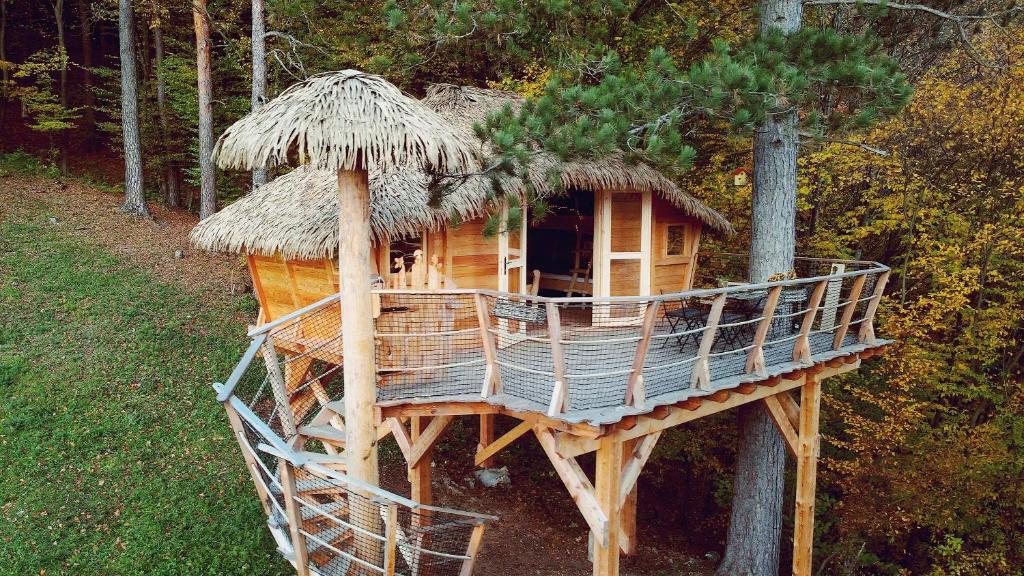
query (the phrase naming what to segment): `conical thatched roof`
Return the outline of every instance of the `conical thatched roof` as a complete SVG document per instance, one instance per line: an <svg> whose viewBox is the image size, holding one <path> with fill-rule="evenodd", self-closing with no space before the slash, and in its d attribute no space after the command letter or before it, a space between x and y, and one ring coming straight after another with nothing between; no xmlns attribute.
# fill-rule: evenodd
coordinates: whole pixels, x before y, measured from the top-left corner
<svg viewBox="0 0 1024 576"><path fill-rule="evenodd" d="M419 101L404 94L396 87L382 78L353 70L346 70L317 75L292 86L260 108L237 121L222 134L215 147L214 156L222 168L250 169L287 163L292 153L315 167L331 170L356 168L361 162L367 169L387 169L394 166L412 164L453 171L466 170L471 164L473 141Z"/></svg>
<svg viewBox="0 0 1024 576"><path fill-rule="evenodd" d="M234 253L247 252L268 255L281 251L286 258L321 258L333 255L338 244L337 178L334 171L305 166L274 180L203 221L193 230L191 238L194 245L208 250ZM484 215L491 184L484 178L471 178L444 196L436 209L429 206L429 174L409 165L370 170L371 228L376 239L415 235L423 226L435 230L453 217L469 219ZM615 157L601 161L563 163L551 155L540 155L531 166L530 182L541 195L552 193L545 177L549 170L558 169L565 186L593 190L606 188L656 192L686 214L698 219L715 232L730 233L732 226L718 213L684 192L654 169L641 164L632 164ZM485 119L487 114L509 103L516 105L522 101L516 94L496 90L435 84L421 102L463 139L472 139L472 124ZM526 188L518 178L504 178L503 185L507 192L521 192Z"/></svg>

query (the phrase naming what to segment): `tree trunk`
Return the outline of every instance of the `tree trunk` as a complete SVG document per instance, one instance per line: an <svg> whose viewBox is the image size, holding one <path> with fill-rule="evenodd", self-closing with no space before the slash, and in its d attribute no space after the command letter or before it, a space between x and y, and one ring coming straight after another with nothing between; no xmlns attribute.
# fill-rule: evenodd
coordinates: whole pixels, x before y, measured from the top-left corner
<svg viewBox="0 0 1024 576"><path fill-rule="evenodd" d="M251 33L252 55L252 79L251 110L255 111L265 104L267 93L266 57L265 48L265 12L263 0L252 0L252 29ZM252 170L252 186L254 190L267 182L267 171L265 166Z"/></svg>
<svg viewBox="0 0 1024 576"><path fill-rule="evenodd" d="M206 9L206 0L196 0L193 4L193 11L196 39L197 69L198 86L199 160L201 176L199 216L201 220L213 215L216 211L215 169L212 157L213 141L212 128L212 81L210 35Z"/></svg>
<svg viewBox="0 0 1024 576"><path fill-rule="evenodd" d="M93 79L91 70L93 63L92 17L89 11L90 5L89 0L78 0L79 23L81 30L81 56L83 72L82 101L82 121L81 126L85 134L90 134L94 131L96 122L95 115L95 96L93 92ZM93 138L86 138L86 145L91 142Z"/></svg>
<svg viewBox="0 0 1024 576"><path fill-rule="evenodd" d="M173 160L169 158L170 152L168 141L168 136L170 132L167 105L166 86L161 71L163 60L163 48L162 17L161 8L158 3L154 1L153 5L154 17L153 29L154 47L154 62L156 73L156 80L158 112L161 129L161 150L163 173L162 177L163 183L162 187L169 207L175 208L180 206L180 198L179 173Z"/></svg>
<svg viewBox="0 0 1024 576"><path fill-rule="evenodd" d="M10 73L7 66L2 66L0 70L0 97L3 101L0 111L0 125L4 125L8 104ZM6 35L7 13L6 0L0 0L0 61L6 62Z"/></svg>
<svg viewBox="0 0 1024 576"><path fill-rule="evenodd" d="M785 446L762 403L756 402L740 406L738 445L732 508L726 549L723 560L716 573L720 576L774 576L778 575L784 486ZM772 116L756 130L753 142L753 175L752 230L749 270L750 282L763 282L773 274L792 270L794 261L798 141L796 126L798 119L796 111ZM802 7L799 0L761 0L759 32L766 33L775 27L788 34L800 28Z"/></svg>
<svg viewBox="0 0 1024 576"><path fill-rule="evenodd" d="M134 35L134 19L131 0L119 0L119 30L122 100L122 123L124 146L125 176L125 201L121 208L125 212L142 217L149 217L149 213L145 202L138 113L137 106L137 78Z"/></svg>
<svg viewBox="0 0 1024 576"><path fill-rule="evenodd" d="M341 298L344 303L341 310L343 347L345 359L343 367L346 441L345 452L348 464L347 473L358 480L379 486L378 452L374 413L376 396L373 317L371 289L371 245L370 241L368 172L364 170L338 170L339 242L339 271ZM381 543L360 534L356 534L356 547L362 560L376 563ZM361 519L362 528L375 532L381 519L374 511L359 511L354 508L351 515Z"/></svg>
<svg viewBox="0 0 1024 576"><path fill-rule="evenodd" d="M58 50L62 60L59 75L59 90L60 102L62 109L66 110L68 106L67 84L68 70L68 55L66 46L64 16L64 0L53 0L52 6L57 30ZM60 141L60 167L62 176L68 176L68 149L65 136Z"/></svg>

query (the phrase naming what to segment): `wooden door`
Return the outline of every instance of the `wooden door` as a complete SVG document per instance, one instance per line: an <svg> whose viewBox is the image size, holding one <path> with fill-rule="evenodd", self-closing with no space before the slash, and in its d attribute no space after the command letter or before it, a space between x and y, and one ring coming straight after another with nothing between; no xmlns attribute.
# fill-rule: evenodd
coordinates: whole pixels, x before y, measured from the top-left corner
<svg viewBox="0 0 1024 576"><path fill-rule="evenodd" d="M652 196L650 192L621 192L605 190L597 193L597 200L595 208L595 295L599 297L649 295L651 291L652 223ZM614 307L595 307L595 321L602 324L631 323L640 321L631 313L626 316L617 313Z"/></svg>

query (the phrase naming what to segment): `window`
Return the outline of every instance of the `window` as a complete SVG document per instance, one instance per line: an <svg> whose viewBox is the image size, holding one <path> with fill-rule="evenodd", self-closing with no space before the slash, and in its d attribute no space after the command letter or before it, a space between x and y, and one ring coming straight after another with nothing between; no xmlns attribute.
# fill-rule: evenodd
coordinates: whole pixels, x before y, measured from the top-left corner
<svg viewBox="0 0 1024 576"><path fill-rule="evenodd" d="M665 256L684 256L688 255L686 247L688 226L685 224L667 224L666 231Z"/></svg>
<svg viewBox="0 0 1024 576"><path fill-rule="evenodd" d="M390 258L389 263L390 273L396 273L399 269L394 262L401 257L406 272L411 271L415 258L414 254L416 250L424 250L423 235L414 237L391 241L389 248Z"/></svg>

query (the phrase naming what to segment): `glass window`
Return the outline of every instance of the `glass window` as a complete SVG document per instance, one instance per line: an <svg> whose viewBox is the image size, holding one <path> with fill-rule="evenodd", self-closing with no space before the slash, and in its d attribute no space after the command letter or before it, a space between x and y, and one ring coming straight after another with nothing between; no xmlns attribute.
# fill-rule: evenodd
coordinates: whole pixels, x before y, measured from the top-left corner
<svg viewBox="0 0 1024 576"><path fill-rule="evenodd" d="M666 228L666 256L683 256L687 255L686 247L687 231L687 224L668 224Z"/></svg>
<svg viewBox="0 0 1024 576"><path fill-rule="evenodd" d="M423 239L421 235L413 237L396 240L391 241L389 248L390 254L390 270L393 274L399 271L396 263L396 259L401 259L407 272L411 271L415 258L414 254L416 250L423 250Z"/></svg>

